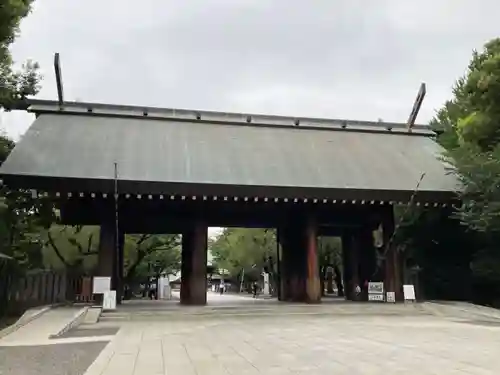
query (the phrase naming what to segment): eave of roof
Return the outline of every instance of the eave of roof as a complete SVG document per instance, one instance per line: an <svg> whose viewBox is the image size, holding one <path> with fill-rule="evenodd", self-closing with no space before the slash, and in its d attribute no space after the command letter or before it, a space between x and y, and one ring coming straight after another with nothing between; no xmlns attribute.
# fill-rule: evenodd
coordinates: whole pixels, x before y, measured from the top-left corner
<svg viewBox="0 0 500 375"><path fill-rule="evenodd" d="M118 183L120 192L133 194L212 195L242 197L308 198L354 200L404 200L410 197L421 174L427 174L418 194L424 201L447 200L454 196L456 179L447 175L446 168L439 158L441 148L431 139L434 134L427 126L417 126L410 133L405 124L256 115L83 103L65 103L63 107L52 101L31 101L29 110L37 114L37 119L2 166L0 172L7 184L50 191L63 191L112 193L114 187L113 164L117 162L119 170Z"/></svg>

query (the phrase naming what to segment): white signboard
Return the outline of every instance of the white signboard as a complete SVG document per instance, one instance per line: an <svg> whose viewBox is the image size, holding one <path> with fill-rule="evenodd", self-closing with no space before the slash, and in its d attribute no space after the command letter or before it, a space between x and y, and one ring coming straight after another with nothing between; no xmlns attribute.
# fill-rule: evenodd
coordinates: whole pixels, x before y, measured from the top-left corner
<svg viewBox="0 0 500 375"><path fill-rule="evenodd" d="M407 300L415 301L416 299L415 294L414 285L403 285L404 298L405 302Z"/></svg>
<svg viewBox="0 0 500 375"><path fill-rule="evenodd" d="M269 273L264 273L264 287L263 294L266 296L270 295L269 278Z"/></svg>
<svg viewBox="0 0 500 375"><path fill-rule="evenodd" d="M116 308L116 291L114 290L108 290L110 291L105 291L103 294L103 310L115 310Z"/></svg>
<svg viewBox="0 0 500 375"><path fill-rule="evenodd" d="M384 300L384 295L382 294L373 294L373 293L368 295L368 301L379 301L383 302Z"/></svg>
<svg viewBox="0 0 500 375"><path fill-rule="evenodd" d="M111 277L94 277L93 280L93 294L103 294L111 289Z"/></svg>
<svg viewBox="0 0 500 375"><path fill-rule="evenodd" d="M387 292L386 297L386 301L390 303L394 303L396 302L395 293L396 292Z"/></svg>
<svg viewBox="0 0 500 375"><path fill-rule="evenodd" d="M369 282L368 285L368 293L371 294L371 293L382 294L384 293L384 283L382 282Z"/></svg>

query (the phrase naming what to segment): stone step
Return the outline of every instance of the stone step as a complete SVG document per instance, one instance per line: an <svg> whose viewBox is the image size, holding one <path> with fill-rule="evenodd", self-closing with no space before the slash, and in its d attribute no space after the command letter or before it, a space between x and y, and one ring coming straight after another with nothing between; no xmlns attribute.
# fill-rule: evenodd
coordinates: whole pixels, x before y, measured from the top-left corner
<svg viewBox="0 0 500 375"><path fill-rule="evenodd" d="M99 321L155 320L206 318L237 317L246 317L250 318L254 317L273 316L321 315L330 316L365 316L369 315L374 316L408 316L427 315L431 313L418 304L406 305L368 304L350 305L346 305L341 306L323 305L280 305L269 307L255 307L251 306L243 307L195 307L173 308L162 310L157 308L149 310L144 309L119 309L113 312L109 311L102 313Z"/></svg>

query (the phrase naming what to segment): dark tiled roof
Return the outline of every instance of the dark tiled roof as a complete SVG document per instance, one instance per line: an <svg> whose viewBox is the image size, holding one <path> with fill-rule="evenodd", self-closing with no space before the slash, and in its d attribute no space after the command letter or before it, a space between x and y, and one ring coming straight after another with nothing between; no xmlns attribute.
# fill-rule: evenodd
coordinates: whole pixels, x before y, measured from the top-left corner
<svg viewBox="0 0 500 375"><path fill-rule="evenodd" d="M440 157L442 150L430 136L433 132L420 125L410 135L403 124L315 119L300 119L297 127L295 118L175 110L83 104L69 105L61 112L51 103L40 102L32 107L38 117L0 169L8 183L9 176L113 180L115 161L118 165L120 181L150 182L163 183L167 194L171 183L236 186L267 186L277 188L347 189L362 190L413 191L422 173L426 173L419 189L424 192L454 192L457 187L455 178L448 174Z"/></svg>

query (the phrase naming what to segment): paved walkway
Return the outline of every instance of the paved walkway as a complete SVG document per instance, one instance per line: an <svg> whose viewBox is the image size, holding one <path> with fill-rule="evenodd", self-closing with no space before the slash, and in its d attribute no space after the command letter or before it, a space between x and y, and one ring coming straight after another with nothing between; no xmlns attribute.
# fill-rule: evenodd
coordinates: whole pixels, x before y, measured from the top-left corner
<svg viewBox="0 0 500 375"><path fill-rule="evenodd" d="M218 319L149 319L146 315L142 320L122 322L120 331L87 371L85 375L192 374L200 375L259 374L396 374L400 373L421 375L432 374L497 374L500 367L500 320L481 320L475 315L466 320L426 314L407 316L403 314L393 316L345 314L335 316L334 306L331 315L312 316L302 315L285 315L246 317L228 315ZM226 295L209 298L227 298L233 300L239 296ZM344 304L341 309L348 309L357 305ZM382 310L388 305L376 305Z"/></svg>
<svg viewBox="0 0 500 375"><path fill-rule="evenodd" d="M175 304L162 303L172 308L165 315L159 314L162 301L145 301L124 306L128 313L141 315L135 320L100 322L94 325L86 326L64 337L53 340L47 337L61 326L61 321L75 313L76 309L55 309L0 341L0 375L40 375L49 373L53 375L168 375L295 374L396 374L400 373L424 375L431 374L497 374L500 367L500 313L492 309L478 308L464 304L440 304L404 305L335 303L316 306L302 306L253 301L245 296L211 294L208 299L212 306L204 309L210 313L189 319L185 309L174 308ZM264 315L241 315L232 308L239 303L239 310L270 311ZM307 314L315 310L328 311L328 314ZM153 316L147 312L147 306L152 307Z"/></svg>
<svg viewBox="0 0 500 375"><path fill-rule="evenodd" d="M60 338L50 340L51 335L57 333L70 321L81 308L61 307L48 311L0 340L0 375L44 375L48 374L55 375L83 375L88 368L114 335L105 336Z"/></svg>

